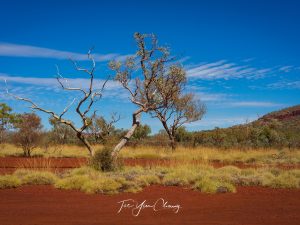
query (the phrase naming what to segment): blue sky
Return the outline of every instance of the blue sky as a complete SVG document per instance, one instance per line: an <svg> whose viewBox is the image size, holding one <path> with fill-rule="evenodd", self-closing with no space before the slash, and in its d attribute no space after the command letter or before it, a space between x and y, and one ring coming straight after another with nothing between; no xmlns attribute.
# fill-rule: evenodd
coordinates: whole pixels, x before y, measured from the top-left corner
<svg viewBox="0 0 300 225"><path fill-rule="evenodd" d="M168 44L172 49L173 55L177 55L186 69L189 81L187 89L193 91L207 106L207 113L203 119L187 126L191 130L211 129L215 127L226 127L252 120L268 112L300 103L300 28L300 1L192 1L188 0L182 1L88 1L28 1L0 0L0 86L1 90L0 101L6 102L17 112L29 112L27 103L15 101L5 95L3 78L7 80L9 92L31 98L42 106L60 112L77 96L66 96L53 79L56 73L55 65L59 66L60 70L73 86L86 86L86 77L82 74L76 73L68 60L69 56L87 66L85 53L92 46L96 46L94 51L97 62L96 78L99 83L111 73L107 67L108 60L121 59L135 52L133 32L155 33L159 39L160 44ZM106 117L112 112L119 112L123 118L116 126L127 129L131 123L131 114L135 107L129 103L126 93L112 81L108 86L103 98L96 106L96 110ZM153 133L162 128L159 122L144 115L143 122L151 125ZM45 128L49 128L46 115L38 113L43 119ZM78 122L78 118L70 111L66 116Z"/></svg>

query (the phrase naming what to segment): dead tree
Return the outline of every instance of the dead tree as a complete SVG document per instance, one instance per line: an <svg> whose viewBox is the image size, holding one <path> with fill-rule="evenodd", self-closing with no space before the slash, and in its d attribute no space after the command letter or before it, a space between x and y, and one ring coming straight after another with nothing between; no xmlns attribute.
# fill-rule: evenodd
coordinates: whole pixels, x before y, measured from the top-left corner
<svg viewBox="0 0 300 225"><path fill-rule="evenodd" d="M137 44L137 51L134 57L130 57L123 63L114 61L110 63L110 67L115 73L115 79L120 82L125 89L129 92L131 102L137 106L137 110L132 114L132 126L127 133L115 147L112 153L113 157L116 157L118 153L131 137L140 123L141 113L147 113L167 107L170 103L165 100L170 98L168 96L173 96L181 90L181 86L176 84L185 79L185 74L183 68L178 65L169 65L175 58L170 56L169 50L167 47L159 46L157 39L153 34L145 34L135 33L134 37ZM169 87L166 89L165 84ZM172 78L176 75L176 79ZM161 91L165 89L168 91ZM163 94L167 96L162 96Z"/></svg>
<svg viewBox="0 0 300 225"><path fill-rule="evenodd" d="M63 111L59 114L51 110L45 109L39 106L30 99L17 96L9 92L7 87L7 94L13 97L18 100L27 102L27 103L31 104L30 109L40 111L49 114L53 119L70 127L76 132L76 135L88 150L91 156L94 154L94 150L92 146L89 142L85 134L86 130L90 124L90 120L88 114L90 113L91 109L95 102L101 99L103 91L107 82L109 78L106 79L98 90L94 86L95 72L96 64L90 49L87 56L91 63L91 68L83 68L79 67L76 61L71 60L74 66L77 71L82 72L88 75L89 79L89 84L87 90L83 88L74 87L70 87L68 80L61 75L59 70L57 66L57 75L56 79L63 90L68 91L81 92L81 97L77 99L75 97L71 103L72 104L67 105ZM81 119L81 126L77 128L72 121L63 118L64 116L75 103L76 102L75 110Z"/></svg>

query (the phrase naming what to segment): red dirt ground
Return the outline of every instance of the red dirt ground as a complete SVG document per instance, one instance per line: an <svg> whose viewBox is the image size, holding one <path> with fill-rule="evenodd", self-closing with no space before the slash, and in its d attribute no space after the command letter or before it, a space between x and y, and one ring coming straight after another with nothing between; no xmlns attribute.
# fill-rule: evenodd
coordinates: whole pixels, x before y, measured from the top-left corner
<svg viewBox="0 0 300 225"><path fill-rule="evenodd" d="M126 193L110 196L100 194L94 195L89 195L76 191L71 191L57 190L50 186L25 186L20 188L0 190L0 225L45 225L49 224L66 225L155 225L163 224L170 225L267 225L299 225L300 217L300 190L277 189L273 189L254 187L239 187L237 193L217 194L203 194L199 192L177 187L171 187L153 186L146 188L143 192L135 194ZM137 217L132 216L130 209L123 209L120 214L116 214L120 206L118 202L130 198L135 200L140 203L145 200L150 204L154 202L159 198L163 198L171 204L180 204L182 207L177 214L167 209L155 212L150 208L143 209Z"/></svg>
<svg viewBox="0 0 300 225"><path fill-rule="evenodd" d="M87 163L87 158L46 158L38 157L34 158L14 157L0 157L0 174L8 174L14 172L16 169L21 168L49 169L55 171L62 171L68 169L79 167ZM142 166L149 166L149 167L157 165L164 166L170 166L177 165L181 162L180 160L156 159L123 159L124 165L131 166L139 165ZM256 168L261 167L264 165L252 164L245 164L239 162L228 164L215 161L209 164L217 168L222 167L228 165L232 165L241 168ZM300 164L277 164L272 166L284 169L293 169L297 168L300 169ZM192 163L196 164L200 164L203 162L194 160Z"/></svg>

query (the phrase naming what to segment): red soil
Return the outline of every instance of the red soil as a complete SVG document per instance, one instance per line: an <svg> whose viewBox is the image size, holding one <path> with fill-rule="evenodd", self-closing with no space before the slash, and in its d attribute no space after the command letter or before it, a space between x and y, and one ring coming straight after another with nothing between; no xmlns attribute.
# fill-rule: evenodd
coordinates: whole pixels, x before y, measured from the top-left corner
<svg viewBox="0 0 300 225"><path fill-rule="evenodd" d="M230 165L235 166L239 168L257 168L267 166L271 166L283 169L293 169L300 168L300 164L267 164L269 165L258 164L252 163L246 164L242 162L225 163L218 161L212 161L208 163L208 164L216 168L218 168ZM133 166L137 165L144 166L157 166L155 165L168 166L176 165L180 164L181 160L158 159L157 159L125 159L124 162L125 165ZM199 160L193 160L189 163L196 164L203 164L203 162Z"/></svg>
<svg viewBox="0 0 300 225"><path fill-rule="evenodd" d="M16 157L2 157L4 158L0 158L0 174L8 174L12 173L17 169L23 168L34 169L43 169L50 170L54 172L61 171L63 171L67 169L76 168L86 164L88 159L84 158L50 158L36 157L32 158Z"/></svg>
<svg viewBox="0 0 300 225"><path fill-rule="evenodd" d="M5 174L14 172L18 168L43 169L48 169L54 171L62 171L67 169L76 168L86 164L89 161L85 158L46 158L38 157L34 158L14 157L0 157L0 174ZM149 167L158 165L163 166L172 166L180 164L181 160L157 159L124 159L123 161L124 165L131 166L137 166L135 165L144 166L149 166ZM264 166L257 164L246 164L239 162L228 164L216 161L208 163L217 168L222 167L228 165L232 165L241 168L258 168ZM272 166L283 169L300 169L300 164L277 164ZM194 160L190 163L201 164L201 161Z"/></svg>
<svg viewBox="0 0 300 225"><path fill-rule="evenodd" d="M69 191L57 190L50 186L25 186L20 188L0 190L0 225L40 225L44 224L75 225L155 225L161 224L172 225L183 225L187 224L194 225L278 225L298 225L300 220L300 190L277 189L273 189L254 187L239 187L237 193L217 194L203 194L199 192L177 187L171 187L153 186L146 188L143 192L136 194L132 194L126 193L110 196L100 194L94 195L89 195L76 191ZM117 212L121 206L118 202L130 198L135 200L140 203L145 200L150 204L154 203L158 198L163 198L171 205L178 204L182 207L177 214L168 209L155 212L150 208L143 209L137 217L132 216L130 209L123 209L118 215Z"/></svg>

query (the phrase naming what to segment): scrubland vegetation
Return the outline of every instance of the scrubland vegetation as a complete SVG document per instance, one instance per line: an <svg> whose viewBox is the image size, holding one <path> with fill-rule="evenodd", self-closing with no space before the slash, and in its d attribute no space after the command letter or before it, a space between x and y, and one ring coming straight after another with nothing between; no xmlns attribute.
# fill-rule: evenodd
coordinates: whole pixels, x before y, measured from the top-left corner
<svg viewBox="0 0 300 225"><path fill-rule="evenodd" d="M218 162L227 164L232 163L266 164L296 164L300 163L300 152L297 148L291 150L287 148L281 149L253 149L249 150L239 149L221 149L209 147L197 147L193 148L183 147L179 146L174 152L170 148L164 147L143 146L139 147L130 147L130 146L123 149L119 157L125 159L163 159L175 161L182 161L188 162L193 161L197 161L200 163ZM77 157L79 158L84 157L88 158L89 156L82 146L72 145L55 145L53 146L36 148L32 153L32 157ZM0 147L0 157L11 156L22 156L22 150L21 148L11 144L2 144ZM98 145L96 149L102 149L104 145Z"/></svg>
<svg viewBox="0 0 300 225"><path fill-rule="evenodd" d="M146 186L157 184L168 186L181 186L187 188L191 188L206 193L235 192L237 186L259 186L277 188L299 188L300 182L300 170L296 169L287 171L275 168L246 169L242 169L232 166L226 166L217 169L207 165L197 165L179 164L175 167L163 167L157 166L149 168L134 166L136 167L124 167L113 172L101 172L90 167L83 167L56 174L46 171L27 170L21 169L16 171L11 175L0 176L0 188L12 188L27 184L42 185L40 184L48 185L50 184L59 189L74 190L79 190L88 193L96 193L113 194L121 192L139 192Z"/></svg>
<svg viewBox="0 0 300 225"><path fill-rule="evenodd" d="M300 172L299 168L300 158L300 118L300 105L268 114L255 121L242 125L222 129L218 128L208 131L189 132L182 124L200 119L205 112L205 108L202 104L194 102L192 95L181 96L181 91L186 81L184 70L180 67L171 67L171 71L175 77L176 89L170 83L167 90L174 94L173 98L164 100L170 103L161 111L154 95L149 104L141 105L139 110L133 114L133 125L129 130L117 129L114 124L121 118L113 115L110 122L97 114L90 116L80 113L83 120L83 125L79 130L71 121L62 119L64 112L59 116L52 113L49 121L52 126L51 130L43 130L40 117L33 113L16 114L12 113L12 109L5 104L0 104L0 157L14 156L47 158L44 165L19 165L17 170L13 174L0 176L0 188L14 188L23 185L52 185L56 188L70 190L78 190L88 193L96 193L113 194L121 192L138 192L148 185L180 186L207 193L236 192L236 186L259 186L275 188L300 188ZM51 157L68 157L87 158L88 165L70 170L51 170ZM152 117L158 117L165 129L154 135L150 135L152 129L147 125L140 124L140 114L149 110ZM129 60L124 66L115 61L112 65L117 77L124 87L128 89L128 71L134 62ZM122 159L139 160L158 160L153 164L141 167L136 165L126 166L122 165ZM161 92L162 97L170 95L165 92L163 80L170 81L169 74L164 74L168 77L152 77L156 82L155 88ZM234 163L251 164L255 168L236 168ZM167 123L168 114L177 113L173 124ZM149 94L150 89L141 90L138 97L142 99ZM292 165L294 169L282 169L279 164ZM29 100L24 100L32 104L32 108L39 110L41 109ZM214 168L214 163L222 163L221 168ZM143 37L137 36L138 41L144 42ZM165 57L169 56L167 52L163 52ZM35 164L34 160L28 162Z"/></svg>

